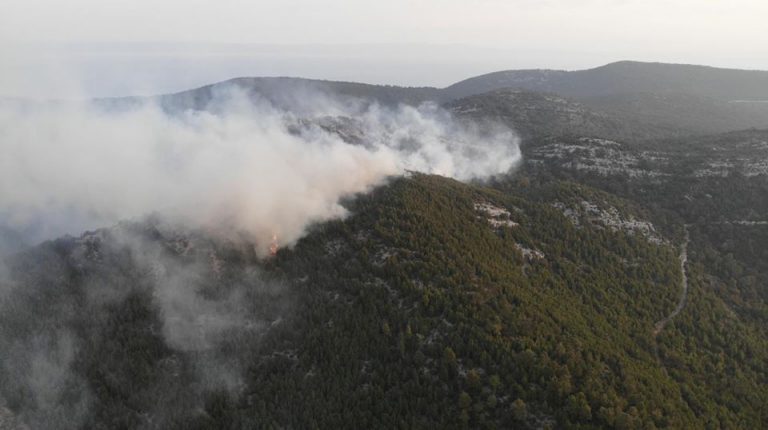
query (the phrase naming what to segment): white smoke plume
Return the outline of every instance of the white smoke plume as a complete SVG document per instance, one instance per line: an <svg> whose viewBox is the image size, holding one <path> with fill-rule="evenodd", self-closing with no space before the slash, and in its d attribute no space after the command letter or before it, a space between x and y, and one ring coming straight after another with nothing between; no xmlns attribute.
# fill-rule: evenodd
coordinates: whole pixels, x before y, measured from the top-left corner
<svg viewBox="0 0 768 430"><path fill-rule="evenodd" d="M70 367L75 355L75 339L65 329L38 334L22 343L13 343L0 356L0 361L5 367L5 371L14 375L14 380L4 382L12 386L3 388L9 391L25 391L31 394L31 403L35 406L23 414L23 420L33 428L51 429L56 428L74 428L81 425L89 406L89 395L85 382L73 374ZM73 401L62 401L68 391L78 393Z"/></svg>
<svg viewBox="0 0 768 430"><path fill-rule="evenodd" d="M212 233L214 239L235 237L238 244L254 242L259 256L267 255L274 234L285 247L299 239L310 224L346 216L340 200L364 192L410 170L439 174L465 180L509 172L520 158L516 135L502 126L461 123L435 105L388 107L303 89L273 103L230 87L217 94L204 110L172 110L152 102L109 108L107 103L0 103L0 310L6 321L24 317L29 335L14 333L13 324L0 325L0 380L13 396L20 418L35 428L76 428L88 418L91 393L81 370L72 370L76 356L83 353L72 331L57 328L71 323L83 309L97 321L107 320L109 307L122 302L135 290L144 288L158 307L164 343L175 352L162 363L171 368L147 396L172 404L176 397L161 395L178 389L189 394L181 401L196 405L200 393L221 388L236 392L243 386L246 351L257 346L261 335L279 326L294 305L288 291L278 280L265 278L257 267L248 267L219 283L218 253L212 243L195 243L196 232ZM3 265L3 255L23 244L112 225L124 219L141 218L150 213L161 213L163 243L148 240L124 224L75 239L70 261L54 252L55 246L39 248L35 258L44 269L15 268L16 280ZM88 268L81 296L68 297L60 285L71 265ZM45 306L45 316L26 323L27 316L39 311L31 297L51 296L41 291L56 292ZM178 360L194 367L192 381L171 377L184 368ZM129 255L116 265L88 254L92 247L102 256ZM243 354L220 353L221 345L238 344ZM158 405L152 416L158 420L167 404ZM176 227L182 240L175 249ZM31 269L33 277L22 276Z"/></svg>
<svg viewBox="0 0 768 430"><path fill-rule="evenodd" d="M26 241L38 241L68 233L72 234L155 212L216 232L252 235L261 256L266 254L273 234L278 236L282 246L294 243L309 224L345 216L345 209L338 203L341 198L363 192L384 182L386 178L410 170L439 174L460 179L483 178L509 171L520 158L516 135L503 127L460 124L435 105L388 107L341 100L308 91L298 99L299 115L233 89L217 94L210 110L168 113L150 101L128 109L109 110L91 103L3 104L0 112L0 225L22 234Z"/></svg>

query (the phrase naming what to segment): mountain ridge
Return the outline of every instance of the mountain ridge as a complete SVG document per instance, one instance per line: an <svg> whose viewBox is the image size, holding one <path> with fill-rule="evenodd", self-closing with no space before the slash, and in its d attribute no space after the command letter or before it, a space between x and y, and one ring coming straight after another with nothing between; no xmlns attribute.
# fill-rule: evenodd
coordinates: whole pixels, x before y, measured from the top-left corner
<svg viewBox="0 0 768 430"><path fill-rule="evenodd" d="M693 95L706 96L723 99L712 95L725 93L712 90L713 85L705 89L688 86L689 91L685 91L685 80L678 75L693 72L702 76L707 82L717 78L727 83L726 87L735 85L732 81L743 81L744 76L756 77L756 82L747 82L751 85L760 84L765 90L757 93L735 92L728 100L768 100L768 71L722 68L702 65L631 61L627 59L588 69L576 70L534 69L519 69L501 70L467 78L444 87L418 86L404 86L286 76L253 77L241 76L186 90L152 96L135 96L101 98L96 100L106 103L122 99L180 98L191 92L205 92L216 87L231 85L260 90L270 89L265 85L272 83L276 88L285 89L286 84L315 87L319 89L335 89L345 93L371 96L380 93L410 92L412 100L444 102L503 88L515 88L541 92L552 92L568 97L604 96L613 94L645 92L670 92L657 84L664 80L659 77L675 78L674 86L683 86L674 91ZM632 77L625 74L638 72L654 74L642 83L645 87L630 86ZM621 86L609 90L605 83L613 81ZM574 90L579 86L584 87L586 82L591 91L587 94L584 89ZM572 79L580 79L585 81L580 85ZM594 84L599 79L603 85Z"/></svg>
<svg viewBox="0 0 768 430"><path fill-rule="evenodd" d="M554 92L562 95L576 98L638 92L659 92L664 93L672 91L727 100L768 100L768 71L720 68L709 66L654 62L620 61L589 69L569 71L541 69L499 71L466 79L443 89L453 98L477 93L496 88L500 85L515 86L534 91Z"/></svg>
<svg viewBox="0 0 768 430"><path fill-rule="evenodd" d="M556 96L586 112L589 117L615 123L606 128L602 124L593 127L599 137L633 140L719 133L751 128L768 128L768 103L761 102L768 99L768 72L679 64L622 61L590 69L573 71L538 69L499 71L466 79L444 88L426 87L406 87L288 77L240 77L180 92L143 98L137 97L97 99L97 105L113 109L121 109L152 100L168 112L217 109L217 99L225 96L234 89L254 100L262 99L277 107L300 114L306 111L306 98L332 98L345 105L377 103L385 106L414 105L430 102L451 107L473 100L487 99L480 105L499 104L498 93L505 91L526 92L539 95L528 97L529 102L538 97L539 111L554 108L548 98ZM556 109L545 114L558 123L565 124L573 120L566 112ZM527 108L509 98L506 110L524 112ZM574 127L554 125L553 130L568 131ZM520 130L529 136L531 130Z"/></svg>

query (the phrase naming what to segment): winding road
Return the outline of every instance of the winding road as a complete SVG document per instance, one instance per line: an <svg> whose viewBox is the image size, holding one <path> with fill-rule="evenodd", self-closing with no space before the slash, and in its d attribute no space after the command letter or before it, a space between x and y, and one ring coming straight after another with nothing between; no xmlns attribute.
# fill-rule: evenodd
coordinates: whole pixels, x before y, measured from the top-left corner
<svg viewBox="0 0 768 430"><path fill-rule="evenodd" d="M688 225L685 225L685 238L681 248L681 251L679 256L681 272L682 286L683 287L680 299L676 307L671 313L661 320L655 323L653 334L655 338L665 327L671 321L680 313L685 306L687 298L688 286L688 280L686 270L686 266L688 257L687 250L690 239L689 234Z"/></svg>

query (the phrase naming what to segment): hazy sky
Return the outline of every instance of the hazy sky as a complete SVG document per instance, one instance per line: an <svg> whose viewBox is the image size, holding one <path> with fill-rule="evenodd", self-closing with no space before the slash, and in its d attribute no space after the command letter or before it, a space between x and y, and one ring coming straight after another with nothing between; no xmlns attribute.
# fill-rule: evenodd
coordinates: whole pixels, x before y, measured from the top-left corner
<svg viewBox="0 0 768 430"><path fill-rule="evenodd" d="M0 94L24 95L39 93L106 95L168 91L242 75L287 75L411 85L445 85L471 75L509 68L587 68L622 59L692 63L768 70L768 34L765 30L768 2L761 0L400 0L374 1L352 0L249 0L1 0L0 11Z"/></svg>

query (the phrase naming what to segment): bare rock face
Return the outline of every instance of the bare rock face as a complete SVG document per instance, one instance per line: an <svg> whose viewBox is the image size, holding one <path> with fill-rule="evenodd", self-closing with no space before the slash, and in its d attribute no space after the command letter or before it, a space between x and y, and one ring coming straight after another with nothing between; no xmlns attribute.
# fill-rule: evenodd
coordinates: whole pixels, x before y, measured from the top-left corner
<svg viewBox="0 0 768 430"><path fill-rule="evenodd" d="M473 205L475 210L484 214L486 219L491 226L497 229L503 227L517 227L519 224L511 219L511 214L506 208L499 207L487 202L477 202Z"/></svg>
<svg viewBox="0 0 768 430"><path fill-rule="evenodd" d="M632 215L627 215L623 214L615 207L601 202L599 203L583 200L575 207L568 206L562 202L556 202L551 205L556 208L577 227L587 224L593 225L598 228L606 228L615 232L621 231L633 235L643 237L650 242L656 244L661 244L666 243L664 239L658 232L656 228L651 222L644 220L640 220Z"/></svg>

